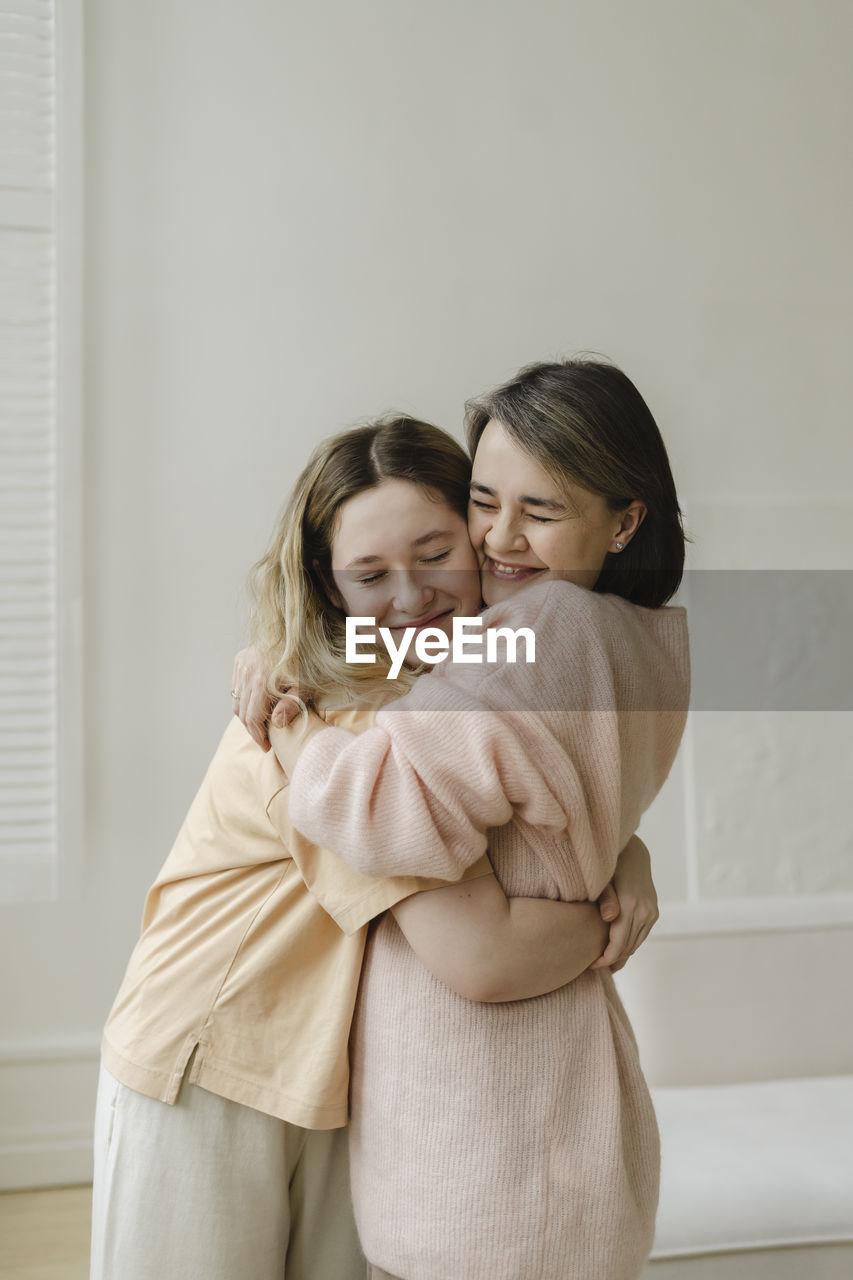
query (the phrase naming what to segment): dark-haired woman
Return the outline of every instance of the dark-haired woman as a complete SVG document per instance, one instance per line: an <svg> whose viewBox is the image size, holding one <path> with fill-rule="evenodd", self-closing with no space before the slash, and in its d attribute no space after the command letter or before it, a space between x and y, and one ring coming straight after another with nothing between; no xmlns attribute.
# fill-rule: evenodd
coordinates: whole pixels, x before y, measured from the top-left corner
<svg viewBox="0 0 853 1280"><path fill-rule="evenodd" d="M291 775L291 820L366 874L457 875L488 847L496 874L506 893L594 901L613 873L616 856L669 773L685 722L689 680L685 611L662 607L679 585L685 540L667 455L654 419L634 385L616 368L593 361L532 365L504 387L468 407L469 443L474 455L468 530L480 558L486 626L534 631L536 662L443 662L358 739L315 720L302 744L276 745ZM659 1138L632 1031L607 969L592 967L568 985L535 999L503 1005L465 1003L421 965L405 940L405 906L380 921L368 944L353 1045L351 1148L354 1202L361 1240L375 1276L423 1280L634 1280L651 1247L658 1191ZM467 891L452 885L431 895L433 905Z"/></svg>

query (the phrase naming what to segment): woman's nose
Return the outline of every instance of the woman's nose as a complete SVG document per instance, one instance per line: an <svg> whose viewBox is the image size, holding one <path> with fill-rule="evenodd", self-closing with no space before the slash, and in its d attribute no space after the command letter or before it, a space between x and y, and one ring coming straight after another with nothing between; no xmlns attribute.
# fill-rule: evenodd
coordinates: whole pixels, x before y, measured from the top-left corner
<svg viewBox="0 0 853 1280"><path fill-rule="evenodd" d="M394 586L394 595L393 599L394 607L400 611L417 617L435 596L435 589L431 586L416 572L397 571Z"/></svg>
<svg viewBox="0 0 853 1280"><path fill-rule="evenodd" d="M500 514L495 517L491 527L485 538L485 547L492 552L501 552L516 551L524 549L525 543L524 535L519 531L515 521L508 515Z"/></svg>

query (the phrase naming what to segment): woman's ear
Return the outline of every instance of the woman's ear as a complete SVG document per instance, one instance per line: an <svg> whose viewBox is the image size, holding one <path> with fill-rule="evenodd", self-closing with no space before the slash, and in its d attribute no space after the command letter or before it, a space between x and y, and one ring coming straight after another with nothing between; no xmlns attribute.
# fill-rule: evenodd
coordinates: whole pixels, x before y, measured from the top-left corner
<svg viewBox="0 0 853 1280"><path fill-rule="evenodd" d="M635 500L622 512L619 530L614 534L614 540L622 545L617 549L623 549L636 533L645 518L647 511L645 504L639 500Z"/></svg>

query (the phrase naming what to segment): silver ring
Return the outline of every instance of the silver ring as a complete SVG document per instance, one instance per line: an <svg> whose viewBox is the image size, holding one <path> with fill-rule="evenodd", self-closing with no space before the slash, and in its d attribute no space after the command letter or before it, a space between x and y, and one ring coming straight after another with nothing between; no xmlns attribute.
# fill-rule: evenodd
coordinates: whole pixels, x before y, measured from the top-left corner
<svg viewBox="0 0 853 1280"><path fill-rule="evenodd" d="M239 691L232 690L231 691L231 698L234 700L239 700L241 695Z"/></svg>

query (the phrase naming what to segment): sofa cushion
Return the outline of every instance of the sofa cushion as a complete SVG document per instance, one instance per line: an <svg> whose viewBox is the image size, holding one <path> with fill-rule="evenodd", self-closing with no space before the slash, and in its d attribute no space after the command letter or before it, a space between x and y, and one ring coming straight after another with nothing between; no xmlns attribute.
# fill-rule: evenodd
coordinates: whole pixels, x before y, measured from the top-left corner
<svg viewBox="0 0 853 1280"><path fill-rule="evenodd" d="M734 1250L853 1240L853 1076L834 1076L728 1085L656 1088L652 1092L661 1132L662 1154L661 1196L652 1259Z"/></svg>

